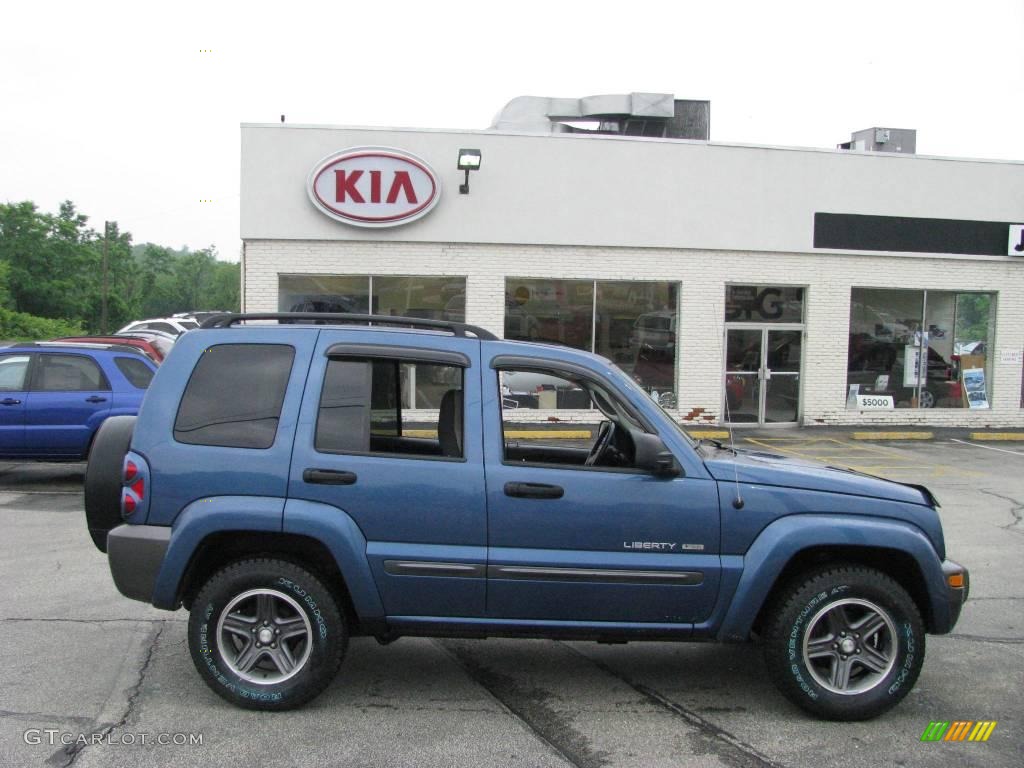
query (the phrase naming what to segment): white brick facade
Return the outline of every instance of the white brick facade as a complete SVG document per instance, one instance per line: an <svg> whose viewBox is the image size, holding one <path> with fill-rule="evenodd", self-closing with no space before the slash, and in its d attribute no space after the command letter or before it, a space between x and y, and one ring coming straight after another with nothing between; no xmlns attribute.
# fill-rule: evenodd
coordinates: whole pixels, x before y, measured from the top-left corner
<svg viewBox="0 0 1024 768"><path fill-rule="evenodd" d="M804 286L806 290L801 403L802 424L855 425L894 424L983 427L1024 426L1024 412L1021 408L1022 363L1002 364L1000 352L1024 349L1024 265L1003 259L735 251L653 248L625 248L401 242L247 239L244 258L244 307L245 311L278 311L278 274L341 275L445 275L466 277L466 321L503 334L506 277L663 281L680 283L677 377L678 407L676 417L685 422L717 423L722 419L725 289L727 283ZM857 287L996 292L996 325L990 337L992 407L987 410L944 408L864 412L846 409L848 340L851 290ZM560 419L585 418L585 413L559 411Z"/></svg>

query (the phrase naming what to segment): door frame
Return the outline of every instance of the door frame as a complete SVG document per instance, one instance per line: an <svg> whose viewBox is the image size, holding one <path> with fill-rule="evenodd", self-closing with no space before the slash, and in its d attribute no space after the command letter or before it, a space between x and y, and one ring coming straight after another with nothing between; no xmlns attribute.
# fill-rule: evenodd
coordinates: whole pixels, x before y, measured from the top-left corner
<svg viewBox="0 0 1024 768"><path fill-rule="evenodd" d="M761 332L761 363L755 379L761 383L758 389L758 420L753 422L736 422L723 418L723 424L743 428L791 428L799 425L802 421L804 398L803 389L804 385L803 372L805 359L804 344L806 324L802 323L729 322L724 324L721 389L722 393L721 412L724 417L727 413L727 401L726 376L733 372L728 371L728 339L730 330L755 330ZM765 417L766 379L763 374L766 370L768 331L798 331L801 335L801 352L799 370L795 375L800 378L798 393L799 399L795 421L783 422L766 422ZM778 375L794 375L789 372ZM750 371L745 373L750 377Z"/></svg>

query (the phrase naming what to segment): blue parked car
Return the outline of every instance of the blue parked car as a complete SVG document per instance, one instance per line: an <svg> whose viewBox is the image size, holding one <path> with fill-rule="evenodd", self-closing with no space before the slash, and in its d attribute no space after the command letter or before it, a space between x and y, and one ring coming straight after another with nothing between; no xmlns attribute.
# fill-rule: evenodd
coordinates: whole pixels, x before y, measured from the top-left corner
<svg viewBox="0 0 1024 768"><path fill-rule="evenodd" d="M187 633L192 659L202 679L221 697L239 706L269 710L296 708L322 691L336 674L351 635L370 635L385 643L402 636L514 636L587 639L759 642L770 676L788 699L819 717L850 721L874 717L898 703L912 688L924 663L925 635L951 632L970 589L968 570L948 559L936 500L927 489L766 453L695 442L626 374L601 356L557 346L497 339L486 330L458 323L408 318L290 313L215 317L182 337L157 376L138 416L109 418L97 437L85 479L87 527L123 594L165 610L190 610ZM556 407L559 391L581 391L603 421L586 448L512 440L506 428L520 411L503 409L503 380L538 375L557 382L538 394L541 407Z"/></svg>
<svg viewBox="0 0 1024 768"><path fill-rule="evenodd" d="M99 427L110 416L136 414L157 367L148 357L131 347L118 345L36 342L13 344L0 350L0 458L54 461L78 461L86 458Z"/></svg>

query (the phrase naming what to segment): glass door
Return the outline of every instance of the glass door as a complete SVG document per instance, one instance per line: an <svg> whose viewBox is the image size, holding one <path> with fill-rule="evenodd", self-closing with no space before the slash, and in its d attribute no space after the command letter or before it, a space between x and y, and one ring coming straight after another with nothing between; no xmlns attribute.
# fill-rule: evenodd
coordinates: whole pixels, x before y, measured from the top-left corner
<svg viewBox="0 0 1024 768"><path fill-rule="evenodd" d="M798 328L783 329L776 326L748 326L727 328L724 388L725 420L735 424L763 425L770 424L791 424L797 422L799 417L800 380L802 351L802 330Z"/></svg>
<svg viewBox="0 0 1024 768"><path fill-rule="evenodd" d="M763 328L728 328L727 333L725 386L725 421L739 424L759 424L761 420L761 380L763 341Z"/></svg>

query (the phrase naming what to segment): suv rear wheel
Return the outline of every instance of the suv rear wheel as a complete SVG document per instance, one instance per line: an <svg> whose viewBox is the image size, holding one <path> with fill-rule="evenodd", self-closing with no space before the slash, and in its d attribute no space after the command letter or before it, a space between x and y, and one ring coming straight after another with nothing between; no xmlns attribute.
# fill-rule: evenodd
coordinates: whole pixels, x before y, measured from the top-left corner
<svg viewBox="0 0 1024 768"><path fill-rule="evenodd" d="M922 667L925 649L925 629L917 606L905 590L889 576L874 569L853 566L829 568L809 573L782 590L769 608L763 649L769 674L780 691L795 704L819 717L836 720L862 720L872 718L895 706L913 687Z"/></svg>
<svg viewBox="0 0 1024 768"><path fill-rule="evenodd" d="M233 704L250 709L283 710L299 707L319 694L334 678L346 649L348 636L346 624L332 595L316 577L293 563L274 559L255 559L237 562L214 574L204 585L193 602L188 631L190 652L201 677L216 693Z"/></svg>

